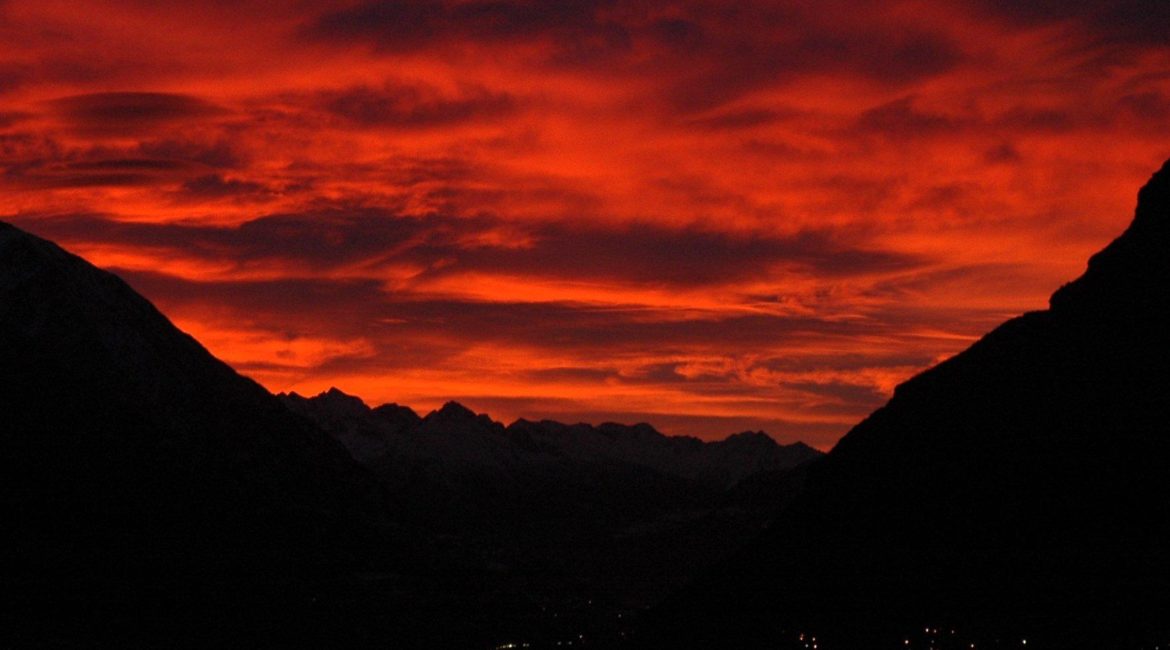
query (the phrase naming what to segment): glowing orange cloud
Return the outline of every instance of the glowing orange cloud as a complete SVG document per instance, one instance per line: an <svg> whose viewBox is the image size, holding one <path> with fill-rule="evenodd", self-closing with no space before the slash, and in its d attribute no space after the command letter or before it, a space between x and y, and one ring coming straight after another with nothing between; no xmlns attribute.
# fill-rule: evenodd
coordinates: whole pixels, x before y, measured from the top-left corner
<svg viewBox="0 0 1170 650"><path fill-rule="evenodd" d="M1160 27L1170 18L1166 3L1148 1L1018 4L991 0L932 2L673 2L413 0L388 2L287 3L57 2L8 0L0 9L0 215L119 272L216 353L273 390L321 391L334 384L374 402L395 401L426 409L453 397L505 420L518 416L651 421L669 432L715 437L750 428L827 447L907 376L960 349L1006 316L1036 307L1128 222L1134 190L1170 149L1156 139L1170 114L1170 52Z"/></svg>

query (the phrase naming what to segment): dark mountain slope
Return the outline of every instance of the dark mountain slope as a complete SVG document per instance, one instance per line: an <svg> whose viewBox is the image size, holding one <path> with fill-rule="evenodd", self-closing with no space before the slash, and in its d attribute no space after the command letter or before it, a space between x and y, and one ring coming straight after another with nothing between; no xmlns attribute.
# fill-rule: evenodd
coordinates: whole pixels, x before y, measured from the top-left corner
<svg viewBox="0 0 1170 650"><path fill-rule="evenodd" d="M826 458L810 466L804 492L780 517L760 541L658 612L655 626L641 641L647 647L697 647L709 642L729 647L776 647L801 631L818 633L823 648L904 647L903 633L926 626L955 627L985 643L1030 640L1028 647L1129 647L1125 643L1169 639L1170 559L1165 550L1170 528L1170 492L1166 491L1170 453L1170 163L1166 164L1141 191L1133 226L1092 260L1082 278L1056 291L1048 311L1027 314L1002 325L966 351L898 387L891 401L853 429Z"/></svg>
<svg viewBox="0 0 1170 650"><path fill-rule="evenodd" d="M5 645L140 643L174 645L232 642L252 644L338 632L349 624L330 612L351 575L414 565L423 573L434 556L389 531L380 487L349 456L345 449L307 420L288 411L279 400L210 355L118 279L49 243L0 223L0 472L4 477L2 547Z"/></svg>

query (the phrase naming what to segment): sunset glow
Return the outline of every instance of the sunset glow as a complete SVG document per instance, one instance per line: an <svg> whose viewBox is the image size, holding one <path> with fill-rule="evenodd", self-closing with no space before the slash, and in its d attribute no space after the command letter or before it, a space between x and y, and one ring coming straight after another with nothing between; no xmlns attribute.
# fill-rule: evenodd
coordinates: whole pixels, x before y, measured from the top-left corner
<svg viewBox="0 0 1170 650"><path fill-rule="evenodd" d="M749 428L827 448L905 379L951 354L1010 316L1037 308L1129 223L1137 189L1170 153L1170 4L1149 2L1015 3L998 1L564 2L407 0L400 2L85 2L0 0L0 219L50 239L123 277L218 356L272 390L314 394L334 385L373 404L395 401L425 412L452 398L499 418L648 421L666 432L716 438Z"/></svg>

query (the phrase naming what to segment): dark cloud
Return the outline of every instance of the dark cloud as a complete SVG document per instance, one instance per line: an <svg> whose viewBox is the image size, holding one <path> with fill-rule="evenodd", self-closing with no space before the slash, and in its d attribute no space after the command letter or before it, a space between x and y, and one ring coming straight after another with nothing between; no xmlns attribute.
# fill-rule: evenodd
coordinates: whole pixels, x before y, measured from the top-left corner
<svg viewBox="0 0 1170 650"><path fill-rule="evenodd" d="M914 97L904 97L866 110L859 116L853 127L854 132L872 135L901 139L942 134L953 133L970 125L966 121L940 114L922 110L916 107Z"/></svg>
<svg viewBox="0 0 1170 650"><path fill-rule="evenodd" d="M708 37L701 25L693 21L680 18L666 18L653 21L647 29L648 34L656 40L677 50L692 50L700 48L707 42Z"/></svg>
<svg viewBox="0 0 1170 650"><path fill-rule="evenodd" d="M493 44L541 41L547 49L547 63L564 66L587 66L611 61L631 50L634 39L624 24L602 17L602 9L617 4L610 0L564 0L552 3L529 0L497 0L486 2L455 2L439 0L380 0L325 14L302 29L302 35L312 40L349 45L355 42L367 44L380 51L393 53L410 52L438 46L460 47L469 43Z"/></svg>
<svg viewBox="0 0 1170 650"><path fill-rule="evenodd" d="M1028 275L1029 268L1020 264L986 262L978 264L968 264L927 269L876 282L867 291L867 295L878 297L897 303L902 303L915 296L921 296L933 291L952 289L953 293L971 294L978 290L993 294L1011 295L1018 292L1015 284ZM970 313L975 314L978 310L972 309Z"/></svg>
<svg viewBox="0 0 1170 650"><path fill-rule="evenodd" d="M518 103L508 94L494 92L479 86L465 87L455 96L448 96L436 89L425 85L389 82L378 88L361 86L339 91L324 92L317 96L316 103L325 111L359 127L421 128L442 126L474 120L498 117L515 111Z"/></svg>
<svg viewBox="0 0 1170 650"><path fill-rule="evenodd" d="M988 149L984 152L984 160L991 164L1012 164L1022 161L1022 156L1018 149L1010 143L1005 142Z"/></svg>
<svg viewBox="0 0 1170 650"><path fill-rule="evenodd" d="M336 327L335 335L342 337L363 333L384 311L381 283L372 279L287 278L258 281L206 281L188 280L166 274L115 268L117 273L146 295L166 304L181 307L219 305L228 308L245 323L253 319L264 321L263 315L280 314L278 330L283 336L293 337L308 333L321 333ZM306 305L314 306L310 313L297 314Z"/></svg>
<svg viewBox="0 0 1170 650"><path fill-rule="evenodd" d="M535 242L532 247L517 251L489 248L468 250L457 263L440 270L445 273L457 270L464 264L473 268L497 269L523 274L546 274L568 278L583 277L665 285L714 285L767 276L779 266L790 269L811 270L821 274L844 276L901 269L916 266L918 260L890 252L853 248L825 232L803 232L788 237L755 233L740 235L723 231L709 231L698 228L675 229L656 224L637 223L611 229L588 229L557 224L535 228Z"/></svg>
<svg viewBox="0 0 1170 650"><path fill-rule="evenodd" d="M959 45L943 35L892 25L875 24L866 29L850 28L824 22L822 18L798 14L789 21L774 40L760 40L759 28L745 25L731 33L752 35L755 40L732 40L711 43L707 50L693 53L673 69L678 79L667 95L673 109L702 110L722 105L760 88L782 86L814 74L865 79L896 87L954 70L965 58Z"/></svg>
<svg viewBox="0 0 1170 650"><path fill-rule="evenodd" d="M419 280L468 272L504 273L519 276L601 280L667 286L720 285L751 278L764 279L778 269L812 272L829 277L898 271L917 267L922 261L906 255L852 247L826 232L804 232L789 236L732 233L640 223L602 228L557 222L527 226L508 225L489 218L403 217L375 209L355 209L268 216L233 227L204 226L182 223L123 222L89 215L51 217L30 222L30 227L53 238L176 250L182 254L244 264L265 261L322 269L354 265L411 264L421 269ZM231 188L220 177L203 177L198 186L206 191Z"/></svg>
<svg viewBox="0 0 1170 650"><path fill-rule="evenodd" d="M553 4L528 0L501 0L489 2L454 2L438 0L383 0L363 3L347 9L326 13L307 26L302 33L310 38L347 43L363 40L381 50L396 52L412 50L432 45L437 41L468 40L491 41L510 41L553 35L570 40L606 30L611 24L597 20L597 8L613 3L599 0L564 0Z"/></svg>
<svg viewBox="0 0 1170 650"><path fill-rule="evenodd" d="M786 355L770 357L757 361L757 367L779 373L803 372L813 370L823 370L847 373L872 368L926 367L935 361L934 357L919 351L904 348L897 352L870 351L864 354L853 351L830 353L807 352L797 355Z"/></svg>
<svg viewBox="0 0 1170 650"><path fill-rule="evenodd" d="M1033 134L1045 132L1060 133L1090 126L1099 126L1089 122L1106 119L1092 116L1079 116L1067 108L1058 109L1018 106L1010 109L994 118L994 125L1018 132Z"/></svg>
<svg viewBox="0 0 1170 650"><path fill-rule="evenodd" d="M180 122L223 114L224 109L196 97L181 94L146 92L110 92L69 96L50 101L48 105L76 131L90 135L112 135L140 133Z"/></svg>
<svg viewBox="0 0 1170 650"><path fill-rule="evenodd" d="M709 3L685 3L685 19L651 3L624 4L595 0L575 0L553 3L512 0L488 2L445 2L438 0L409 0L402 2L372 2L325 14L305 27L302 34L311 40L346 46L361 42L387 53L413 52L436 47L462 48L470 44L539 43L545 65L607 76L636 76L656 80L665 86L665 98L674 109L700 111L724 104L757 88L787 83L810 73L861 77L889 84L904 84L952 70L964 57L960 46L945 35L905 24L843 20L836 13L850 11L840 6L823 11L797 4L741 3L731 9Z"/></svg>
<svg viewBox="0 0 1170 650"><path fill-rule="evenodd" d="M143 140L137 146L137 151L147 157L190 161L221 169L233 169L245 166L247 159L238 146L221 139L207 141L172 138Z"/></svg>
<svg viewBox="0 0 1170 650"><path fill-rule="evenodd" d="M1093 132L1119 126L1125 121L1147 124L1165 113L1159 113L1166 101L1157 92L1127 94L1118 99L1114 107L1101 108L1090 105L1064 105L1056 107L1018 103L994 112L980 112L968 106L959 111L946 113L921 107L917 96L906 96L865 110L846 128L845 133L858 136L871 136L901 141L924 138L948 138L971 133L984 134L988 137L1002 137L1006 134L1033 137L1042 134L1065 134L1077 131ZM999 153L1007 156L990 162L1009 162L1013 160L1011 152L1001 147Z"/></svg>
<svg viewBox="0 0 1170 650"><path fill-rule="evenodd" d="M0 62L0 96L17 89L25 84L29 80L30 72L26 66L18 64Z"/></svg>
<svg viewBox="0 0 1170 650"><path fill-rule="evenodd" d="M524 371L521 375L526 379L537 382L577 382L593 384L600 384L608 380L612 380L618 377L618 372L615 368L604 369L577 367L549 367L545 368L537 368Z"/></svg>
<svg viewBox="0 0 1170 650"><path fill-rule="evenodd" d="M742 352L778 345L811 333L826 337L858 335L867 328L860 323L832 322L820 318L761 314L712 314L707 317L682 320L675 318L655 318L654 312L639 308L613 308L574 303L480 302L456 300L427 300L394 303L391 316L406 320L402 328L420 327L419 331L475 332L478 340L590 354L628 354L653 349L661 350L715 347L726 353Z"/></svg>
<svg viewBox="0 0 1170 650"><path fill-rule="evenodd" d="M816 397L806 408L815 413L818 405L821 413L849 413L842 410L843 405L855 406L854 413L859 418L864 416L874 407L889 398L872 385L864 385L834 381L826 382L782 382L782 387Z"/></svg>
<svg viewBox="0 0 1170 650"><path fill-rule="evenodd" d="M473 178L477 172L481 172L480 166L467 158L444 157L442 158L404 158L388 169L386 165L381 165L380 170L389 173L391 181L397 185L413 185L438 183L455 184Z"/></svg>
<svg viewBox="0 0 1170 650"><path fill-rule="evenodd" d="M1121 110L1140 121L1144 122L1165 123L1170 119L1170 97L1158 92L1149 91L1124 95L1118 101L1118 106Z"/></svg>
<svg viewBox="0 0 1170 650"><path fill-rule="evenodd" d="M43 218L23 218L18 221L33 231L53 239L67 241L98 242L159 250L169 250L186 255L221 262L236 262L242 265L264 262L297 264L307 269L321 270L351 264L388 258L428 237L453 237L451 221L428 222L422 219L391 216L380 210L367 209L342 212L325 210L298 214L263 217L234 227L209 226L186 223L160 223L126 222L95 215L60 215Z"/></svg>
<svg viewBox="0 0 1170 650"><path fill-rule="evenodd" d="M722 355L752 352L788 343L795 345L806 336L843 339L885 331L892 332L894 327L854 321L835 321L815 317L760 314L712 314L683 321L639 307L607 307L571 302L521 302L426 298L388 291L379 280L288 278L273 280L196 281L162 274L122 269L117 272L170 312L195 313L212 305L239 325L274 324L276 334L340 338L365 337L385 349L361 360L362 370L388 369L404 363L395 353L401 346L446 339L465 351L467 332L473 332L477 343L541 348L576 354L616 356L641 353L649 349L663 350L717 347Z"/></svg>
<svg viewBox="0 0 1170 650"><path fill-rule="evenodd" d="M1169 47L1170 43L1166 37L1166 25L1170 24L1170 5L1162 0L1033 0L1029 2L1015 2L1011 0L979 0L977 5L999 18L1027 27L1057 23L1070 23L1095 36L1098 42L1126 45Z"/></svg>
<svg viewBox="0 0 1170 650"><path fill-rule="evenodd" d="M407 51L426 46L443 31L448 11L442 3L431 0L403 0L399 2L382 2L368 3L347 9L325 14L304 29L304 33L312 38L349 43L355 41L372 41L378 49L390 51Z"/></svg>
<svg viewBox="0 0 1170 650"><path fill-rule="evenodd" d="M183 161L137 158L49 162L31 161L9 168L2 176L7 183L26 188L117 187L148 186L172 183L191 173L193 166Z"/></svg>
<svg viewBox="0 0 1170 650"><path fill-rule="evenodd" d="M180 194L186 198L199 199L215 199L228 198L261 200L274 194L273 190L264 184L225 177L218 174L211 174L197 177L183 183L180 188Z"/></svg>
<svg viewBox="0 0 1170 650"><path fill-rule="evenodd" d="M32 117L32 114L20 111L0 111L0 129L7 128Z"/></svg>
<svg viewBox="0 0 1170 650"><path fill-rule="evenodd" d="M697 117L687 121L686 125L707 130L723 130L748 129L783 121L796 116L800 112L793 110L783 110L760 108L753 108L730 111L724 111L712 115Z"/></svg>
<svg viewBox="0 0 1170 650"><path fill-rule="evenodd" d="M875 29L839 34L830 30L800 39L790 50L785 61L793 67L804 72L838 72L853 73L866 78L890 84L899 84L925 79L953 69L963 58L962 51L958 44L941 34L908 29L887 29Z"/></svg>
<svg viewBox="0 0 1170 650"><path fill-rule="evenodd" d="M6 166L9 173L33 166L41 164L48 160L61 159L64 155L64 148L57 140L42 133L27 131L0 133L0 163Z"/></svg>

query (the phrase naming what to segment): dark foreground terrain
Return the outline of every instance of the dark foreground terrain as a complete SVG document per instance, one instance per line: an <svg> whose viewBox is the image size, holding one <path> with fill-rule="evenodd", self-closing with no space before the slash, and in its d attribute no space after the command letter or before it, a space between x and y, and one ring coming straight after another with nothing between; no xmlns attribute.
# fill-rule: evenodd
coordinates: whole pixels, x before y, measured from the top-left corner
<svg viewBox="0 0 1170 650"><path fill-rule="evenodd" d="M804 491L754 544L659 609L639 644L644 647L801 647L800 635L817 636L821 648L905 647L925 641L922 630L958 630L971 647L991 647L1120 648L1152 647L1170 640L1170 557L1165 549L1170 531L1170 312L1170 166L1169 162L1141 190L1135 217L1128 231L1091 259L1084 275L1053 294L1049 310L1025 314L1000 326L966 351L899 386L890 402L854 428L827 457L810 467Z"/></svg>

